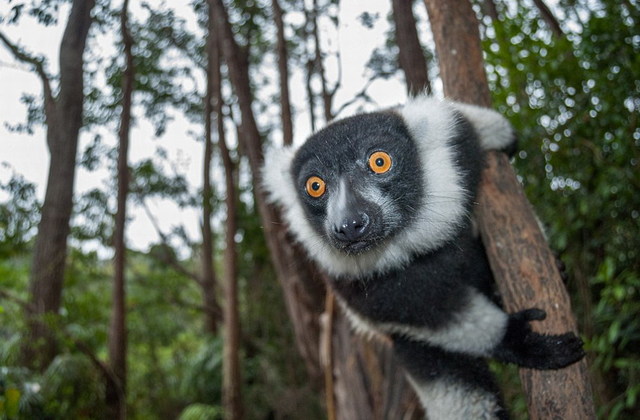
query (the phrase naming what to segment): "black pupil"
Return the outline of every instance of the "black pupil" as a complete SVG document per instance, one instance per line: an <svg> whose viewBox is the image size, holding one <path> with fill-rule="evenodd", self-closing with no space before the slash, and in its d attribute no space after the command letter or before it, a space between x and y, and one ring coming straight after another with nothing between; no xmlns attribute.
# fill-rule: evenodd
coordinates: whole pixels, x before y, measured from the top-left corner
<svg viewBox="0 0 640 420"><path fill-rule="evenodd" d="M312 190L317 191L320 189L320 183L316 181L317 182L313 182L311 186Z"/></svg>
<svg viewBox="0 0 640 420"><path fill-rule="evenodd" d="M382 158L378 158L375 160L375 164L379 167L385 166L384 165L384 159Z"/></svg>

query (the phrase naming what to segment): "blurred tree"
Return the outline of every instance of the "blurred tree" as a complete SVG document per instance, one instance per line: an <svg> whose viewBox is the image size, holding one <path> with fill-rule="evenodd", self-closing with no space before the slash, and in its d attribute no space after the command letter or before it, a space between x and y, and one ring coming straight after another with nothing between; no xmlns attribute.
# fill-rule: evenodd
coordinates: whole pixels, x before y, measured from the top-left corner
<svg viewBox="0 0 640 420"><path fill-rule="evenodd" d="M43 60L30 55L0 33L0 38L16 59L32 66L42 81L44 96L44 106L47 128L47 143L50 154L50 164L46 192L33 255L30 304L25 308L30 332L23 348L23 361L27 365L43 370L57 353L56 340L46 323L47 316L57 315L60 307L67 251L67 238L70 230L69 223L71 214L78 136L82 121L84 95L83 86L83 55L87 37L92 21L91 12L96 0L79 1L74 0L60 47L60 69L58 93L54 94Z"/></svg>
<svg viewBox="0 0 640 420"><path fill-rule="evenodd" d="M429 79L427 61L418 37L416 22L413 12L413 1L399 0L392 0L392 14L395 26L395 32L398 49L398 62L405 75L405 79L408 92L412 95L423 93L432 94L432 89Z"/></svg>
<svg viewBox="0 0 640 420"><path fill-rule="evenodd" d="M272 11L277 30L277 50L279 78L280 96L281 121L283 140L283 144L288 145L292 144L293 138L293 125L289 89L289 76L288 51L286 43L284 22L283 21L283 12L278 0L272 0Z"/></svg>
<svg viewBox="0 0 640 420"><path fill-rule="evenodd" d="M109 418L122 420L126 418L127 342L125 275L126 261L126 243L125 236L127 200L129 189L129 174L128 155L132 108L132 98L134 89L135 71L133 52L133 39L128 26L128 12L129 0L124 0L120 13L120 29L125 60L122 77L121 100L121 111L118 135L117 186L117 209L115 217L114 238L114 270L111 323L109 331L109 366L114 376L107 376L106 391L106 404Z"/></svg>
<svg viewBox="0 0 640 420"><path fill-rule="evenodd" d="M240 323L238 303L238 287L237 248L235 240L237 229L237 202L235 168L226 141L223 106L221 64L222 53L220 46L224 35L220 27L215 24L220 21L217 15L221 11L214 6L210 0L208 6L207 84L207 96L209 104L214 104L218 133L217 139L224 170L226 197L225 201L226 209L223 288L224 292L223 323L223 388L222 386L224 417L228 420L238 420L243 418L243 411L241 391L240 348Z"/></svg>
<svg viewBox="0 0 640 420"><path fill-rule="evenodd" d="M286 239L287 233L274 208L267 204L263 191L257 188L254 192L258 211L275 268L282 286L288 311L295 330L296 343L308 367L314 381L318 381L320 374L318 352L319 325L317 317L309 314L319 314L323 295L321 285L315 282L314 277L300 250L292 246ZM240 129L241 136L240 140L248 157L254 186L260 185L260 168L263 162L262 141L251 105L253 101L250 84L248 63L234 37L224 4L219 0L213 0L211 4L215 11L224 59L228 67L229 77L238 100L242 122Z"/></svg>

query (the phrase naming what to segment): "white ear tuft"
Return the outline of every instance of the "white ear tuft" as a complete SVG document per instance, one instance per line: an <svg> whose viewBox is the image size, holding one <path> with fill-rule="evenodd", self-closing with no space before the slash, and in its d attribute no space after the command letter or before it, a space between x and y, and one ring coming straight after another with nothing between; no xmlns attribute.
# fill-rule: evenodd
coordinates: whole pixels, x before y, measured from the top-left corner
<svg viewBox="0 0 640 420"><path fill-rule="evenodd" d="M470 121L478 136L481 146L485 150L504 150L512 147L516 139L515 133L511 125L506 118L493 109L467 104L454 102L450 102L453 106L465 116Z"/></svg>
<svg viewBox="0 0 640 420"><path fill-rule="evenodd" d="M297 148L291 146L287 146L280 148L270 148L266 151L262 171L262 187L267 193L268 201L283 206L287 206L291 204L291 199L295 199L295 189L291 173L291 164Z"/></svg>

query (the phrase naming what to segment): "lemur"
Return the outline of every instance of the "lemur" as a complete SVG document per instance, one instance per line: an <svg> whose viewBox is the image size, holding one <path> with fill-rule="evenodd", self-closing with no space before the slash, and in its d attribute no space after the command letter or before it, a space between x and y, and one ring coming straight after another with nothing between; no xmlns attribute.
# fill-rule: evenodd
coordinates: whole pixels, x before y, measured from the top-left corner
<svg viewBox="0 0 640 420"><path fill-rule="evenodd" d="M486 149L514 149L515 132L505 118L490 109L419 95L397 109L361 114L336 121L310 136L302 145L269 150L266 155L263 171L264 186L271 201L280 206L289 229L311 257L330 277L330 286L355 330L359 332L385 334L392 339L395 353L401 361L429 419L507 419L508 415L495 382L487 367L486 357L537 369L558 369L580 360L584 354L581 340L571 332L559 335L544 335L533 332L528 323L544 319L545 311L534 307L509 315L502 310L493 291L493 279L482 244L473 228L472 214Z"/></svg>

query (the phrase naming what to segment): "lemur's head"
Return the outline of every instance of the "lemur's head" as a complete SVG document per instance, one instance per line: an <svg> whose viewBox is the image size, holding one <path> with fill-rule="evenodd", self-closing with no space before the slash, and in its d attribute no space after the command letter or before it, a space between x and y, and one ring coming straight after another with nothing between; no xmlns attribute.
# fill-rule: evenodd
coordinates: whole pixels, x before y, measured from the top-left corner
<svg viewBox="0 0 640 420"><path fill-rule="evenodd" d="M350 255L362 254L389 239L415 218L422 200L422 172L418 158L418 151L405 125L397 115L390 113L377 113L357 116L342 120L330 125L309 138L295 156L291 165L291 173L298 198L303 208L305 218L319 237L331 244L335 249Z"/></svg>
<svg viewBox="0 0 640 420"><path fill-rule="evenodd" d="M451 109L435 110L431 117L416 119L406 112L379 112L354 116L332 123L309 138L298 149L290 148L269 151L265 159L264 184L271 200L283 208L286 222L312 258L333 276L356 277L397 267L407 262L416 253L435 248L448 240L464 221L468 208L469 194L457 165L458 156L450 141L453 128Z"/></svg>

